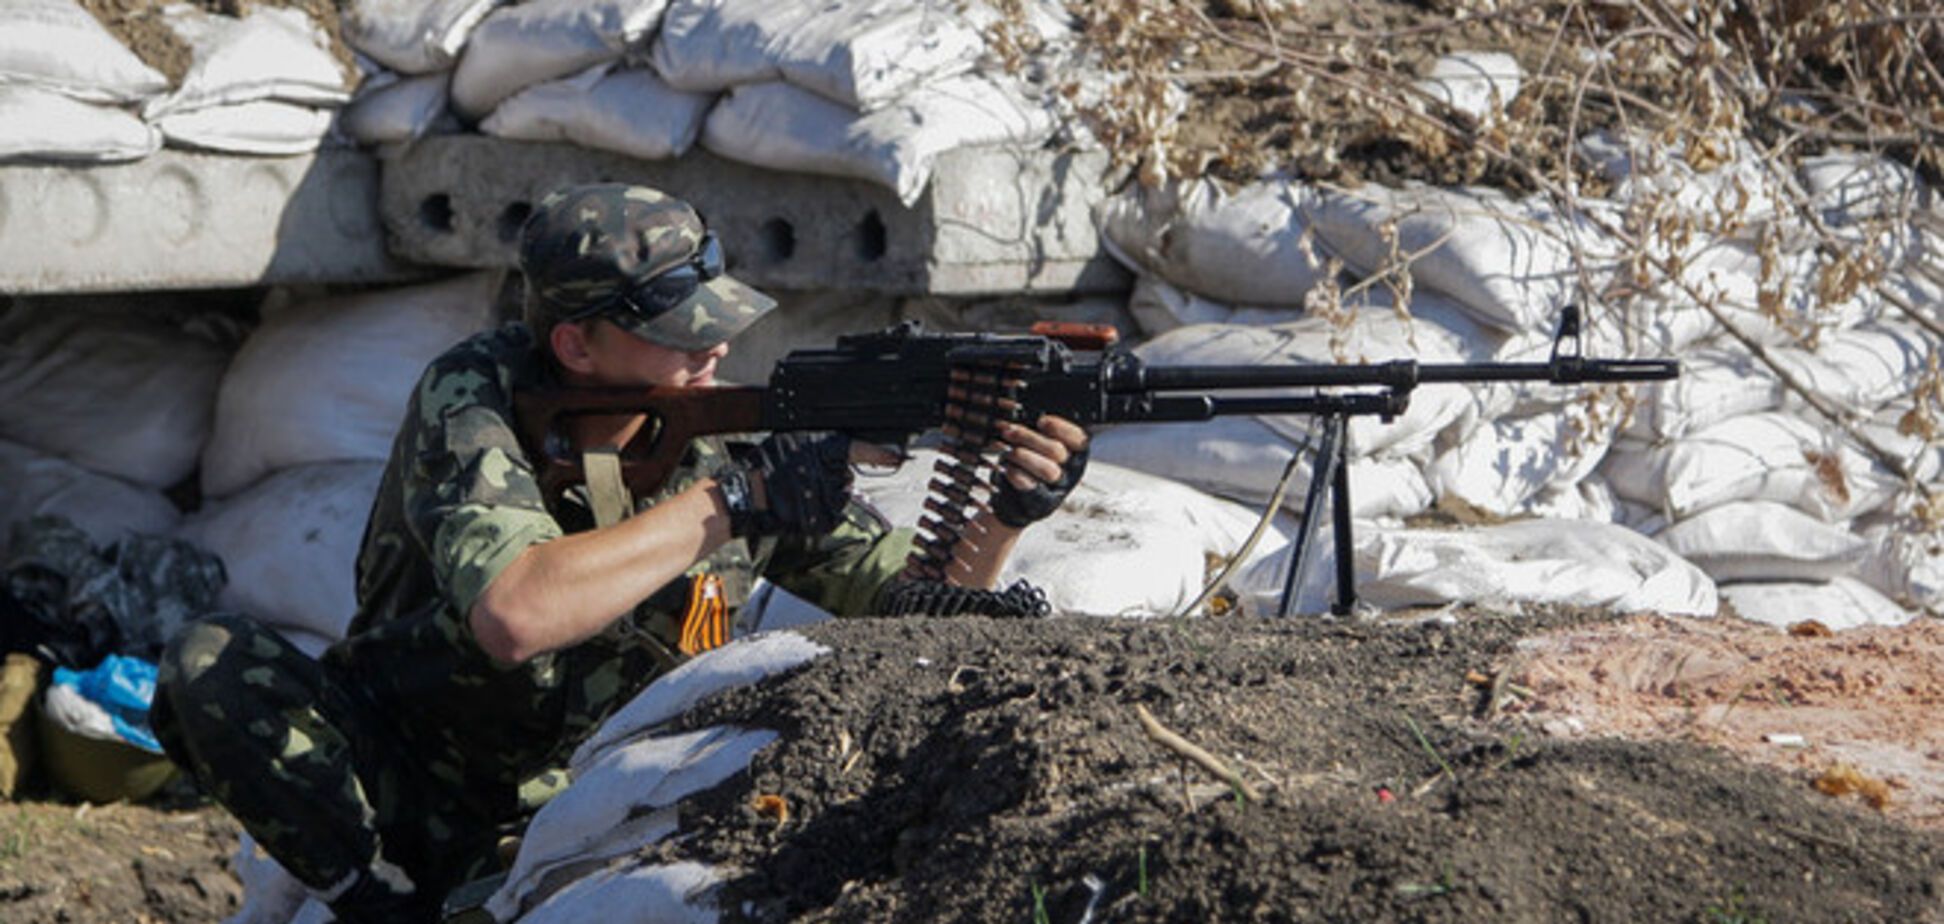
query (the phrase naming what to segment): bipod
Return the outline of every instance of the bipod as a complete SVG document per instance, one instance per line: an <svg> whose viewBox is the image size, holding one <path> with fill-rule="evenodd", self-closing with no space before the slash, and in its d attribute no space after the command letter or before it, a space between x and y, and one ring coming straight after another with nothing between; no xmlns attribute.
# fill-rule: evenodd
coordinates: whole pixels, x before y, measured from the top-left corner
<svg viewBox="0 0 1944 924"><path fill-rule="evenodd" d="M1391 396L1362 394L1339 396L1317 396L1317 400L1333 406L1321 410L1322 432L1314 459L1301 524L1293 544L1291 559L1278 609L1278 615L1287 617L1314 559L1316 534L1320 526L1326 491L1330 494L1336 564L1336 600L1330 609L1334 615L1349 615L1356 603L1349 469L1347 424L1352 413L1369 413L1368 401Z"/></svg>

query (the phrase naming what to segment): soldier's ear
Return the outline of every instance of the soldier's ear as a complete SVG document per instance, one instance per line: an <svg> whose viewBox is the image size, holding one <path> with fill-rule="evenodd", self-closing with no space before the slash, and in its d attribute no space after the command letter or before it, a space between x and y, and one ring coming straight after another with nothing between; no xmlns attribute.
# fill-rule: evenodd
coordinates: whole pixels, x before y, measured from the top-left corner
<svg viewBox="0 0 1944 924"><path fill-rule="evenodd" d="M584 375L591 374L594 369L594 361L589 349L589 335L588 325L570 322L556 323L549 334L549 342L556 359L565 370Z"/></svg>

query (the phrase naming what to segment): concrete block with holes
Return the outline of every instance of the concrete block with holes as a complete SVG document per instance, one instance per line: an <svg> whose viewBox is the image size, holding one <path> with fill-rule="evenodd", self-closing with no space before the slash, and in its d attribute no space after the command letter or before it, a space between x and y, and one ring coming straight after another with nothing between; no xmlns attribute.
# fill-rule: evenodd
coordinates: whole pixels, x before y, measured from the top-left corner
<svg viewBox="0 0 1944 924"><path fill-rule="evenodd" d="M418 263L464 267L511 266L520 225L546 191L573 183L611 181L650 185L689 200L722 239L733 273L753 284L772 288L856 290L898 294L986 295L1007 293L1117 291L1129 286L1128 276L1101 250L1090 210L1104 195L1105 154L971 148L941 154L928 191L911 209L904 208L889 190L860 180L778 172L722 159L699 149L673 161L644 161L567 145L512 142L480 136L458 135L427 139L385 164L380 202L394 255Z"/></svg>

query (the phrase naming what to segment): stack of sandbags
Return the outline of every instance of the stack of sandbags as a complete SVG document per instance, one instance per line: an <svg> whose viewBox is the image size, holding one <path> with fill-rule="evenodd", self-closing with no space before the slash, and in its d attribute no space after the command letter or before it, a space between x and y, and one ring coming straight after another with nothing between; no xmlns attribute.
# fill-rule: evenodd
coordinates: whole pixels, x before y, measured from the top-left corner
<svg viewBox="0 0 1944 924"><path fill-rule="evenodd" d="M1048 138L1053 127L1050 115L997 67L979 68L986 46L979 27L993 15L984 4L961 5L909 0L844 0L822 3L751 0L672 0L650 59L669 85L691 92L724 94L704 124L702 144L721 156L782 170L855 177L892 188L907 205L914 202L928 181L934 157L947 149L980 144L1036 145Z"/></svg>
<svg viewBox="0 0 1944 924"><path fill-rule="evenodd" d="M130 109L167 90L168 80L129 51L76 0L8 0L0 5L0 161L37 160L97 163L140 159L161 146L160 134Z"/></svg>
<svg viewBox="0 0 1944 924"><path fill-rule="evenodd" d="M332 54L329 35L296 8L262 7L238 16L220 15L186 3L162 7L159 16L193 56L187 71L177 83L145 64L75 0L9 0L0 7L0 159L100 162L140 159L165 144L229 153L277 155L314 151L328 134L357 77Z"/></svg>
<svg viewBox="0 0 1944 924"><path fill-rule="evenodd" d="M1810 159L1797 174L1777 175L1749 153L1708 172L1596 135L1581 150L1615 182L1612 199L1583 198L1572 213L1543 198L1423 187L1335 190L1270 179L1230 193L1201 181L1121 194L1096 213L1110 252L1140 276L1129 310L1153 339L1137 349L1151 362L1356 362L1410 355L1425 362L1545 360L1561 308L1625 280L1635 295L1613 305L1587 304L1586 352L1597 357L1675 357L1684 361L1683 378L1662 384L1565 389L1539 385L1460 388L1474 398L1462 413L1424 416L1437 388L1419 387L1388 457L1422 478L1421 503L1383 511L1374 502L1390 496L1371 468L1386 456L1369 427L1351 429L1352 503L1372 527L1425 508L1623 523L1654 534L1720 581L1729 599L1762 582L1795 581L1835 587L1821 620L1830 626L1895 621L1904 607L1944 609L1936 592L1940 541L1920 523L1927 506L1866 447L1810 408L1829 407L1894 451L1920 484L1936 480L1937 446L1917 436L1926 410L1910 400L1940 348L1930 331L1892 309L1898 300L1935 307L1944 293L1919 264L1929 240L1912 225L1910 206L1929 197L1910 171L1860 156ZM1246 418L1187 428L1116 428L1098 437L1103 457L1258 504L1284 461L1314 440L1314 421ZM1876 285L1847 286L1795 203L1802 201L1840 246L1863 246L1884 269ZM1377 318L1403 310L1468 347L1434 336L1359 347ZM1686 232L1629 254L1624 235L1670 226ZM1277 349L1232 350L1238 325ZM1654 259L1671 257L1681 276L1665 279ZM1456 572L1421 587L1467 587ZM1455 569L1481 568L1465 556L1445 555ZM1358 566L1367 572L1374 560L1360 541Z"/></svg>
<svg viewBox="0 0 1944 924"><path fill-rule="evenodd" d="M168 533L179 515L162 492L188 479L211 428L217 386L230 357L230 348L130 305L60 299L21 299L0 303L0 407L0 485L0 553L13 524L40 513L64 515L88 532L95 544L107 546L131 534Z"/></svg>
<svg viewBox="0 0 1944 924"><path fill-rule="evenodd" d="M146 103L143 116L173 145L238 154L285 155L316 150L329 131L338 109L348 101L355 80L331 53L328 36L298 8L257 7L238 17L217 14L180 3L163 9L166 24L191 50L193 60L179 87Z"/></svg>
<svg viewBox="0 0 1944 924"><path fill-rule="evenodd" d="M1621 499L1666 525L1659 537L1721 580L1723 596L1746 618L1785 624L1812 619L1833 627L1902 622L1915 609L1944 612L1944 601L1927 575L1938 568L1938 535L1915 513L1921 497L1887 463L1899 464L1921 486L1937 479L1936 443L1925 441L1913 396L1939 356L1937 337L1896 308L1895 300L1934 307L1944 295L1915 262L1919 234L1910 217L1930 194L1910 171L1887 161L1855 154L1807 158L1794 175L1753 174L1747 158L1723 166L1734 193L1704 197L1670 192L1665 184L1687 168L1663 163L1656 174L1624 177L1620 193L1654 187L1653 209L1685 209L1706 227L1718 222L1728 229L1687 250L1697 269L1679 290L1709 299L1744 338L1730 337L1717 323L1703 326L1686 365L1687 379L1644 389L1637 413L1601 469ZM1815 247L1825 229L1839 253L1882 266L1879 283L1846 286L1831 255ZM1725 202L1739 203L1746 220L1733 225ZM1751 354L1744 340L1765 344L1761 359ZM1832 411L1849 426L1839 426L1816 406Z"/></svg>
<svg viewBox="0 0 1944 924"><path fill-rule="evenodd" d="M340 127L348 137L366 145L406 144L443 127L457 127L448 113L452 76L473 30L500 0L352 0L341 7L342 36L346 43L380 68L362 84L355 99L341 114Z"/></svg>
<svg viewBox="0 0 1944 924"><path fill-rule="evenodd" d="M465 337L491 326L501 274L483 271L423 285L300 302L276 298L264 306L262 324L246 339L220 384L213 430L200 458L204 507L183 521L179 535L222 556L230 576L221 605L265 621L313 649L341 637L355 610L354 561L383 468L416 382L430 360Z"/></svg>
<svg viewBox="0 0 1944 924"><path fill-rule="evenodd" d="M346 14L345 41L391 71L373 80L343 118L347 134L369 144L401 143L433 130L446 112L487 134L516 140L563 141L644 159L677 158L698 141L720 156L782 170L860 178L891 188L909 205L922 193L937 154L961 146L998 143L1030 146L1044 141L1054 129L1052 116L999 66L989 66L982 30L1001 15L985 3L963 6L926 0L540 0L501 7L491 0L455 0L427 5L384 0L357 0ZM1029 9L1030 29L1057 39L1069 26L1037 3Z"/></svg>

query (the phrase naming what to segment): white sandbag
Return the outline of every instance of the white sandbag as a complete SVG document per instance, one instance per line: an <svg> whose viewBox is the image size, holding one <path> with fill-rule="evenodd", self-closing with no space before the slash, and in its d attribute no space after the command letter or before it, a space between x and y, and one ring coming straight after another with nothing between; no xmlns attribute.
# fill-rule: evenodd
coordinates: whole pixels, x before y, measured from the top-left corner
<svg viewBox="0 0 1944 924"><path fill-rule="evenodd" d="M568 767L576 774L605 757L610 749L651 731L719 692L755 684L770 676L789 671L827 653L829 649L794 632L779 632L738 639L685 662L649 685L601 725L599 729L575 750Z"/></svg>
<svg viewBox="0 0 1944 924"><path fill-rule="evenodd" d="M481 20L499 4L500 0L353 0L340 6L343 40L353 48L398 73L416 75L448 70L456 64L469 36Z"/></svg>
<svg viewBox="0 0 1944 924"><path fill-rule="evenodd" d="M520 924L583 924L590 921L651 921L657 924L714 924L720 917L704 896L715 888L720 878L713 868L693 862L678 863L603 870L575 882L520 919Z"/></svg>
<svg viewBox="0 0 1944 924"><path fill-rule="evenodd" d="M1868 550L1857 571L1856 577L1904 607L1923 610L1933 615L1944 615L1944 534L1913 524L1875 524L1862 533Z"/></svg>
<svg viewBox="0 0 1944 924"><path fill-rule="evenodd" d="M674 91L649 69L612 70L606 65L598 65L570 78L530 86L504 101L480 125L482 132L502 138L532 141L567 141L590 149L610 151L645 160L665 160L682 156L695 141L713 96Z"/></svg>
<svg viewBox="0 0 1944 924"><path fill-rule="evenodd" d="M219 15L184 3L164 7L164 21L190 49L194 60L177 89L146 104L143 116L152 121L173 113L266 100L322 107L340 106L350 98L346 74L330 50L328 39L304 11L293 7L256 6L241 18Z"/></svg>
<svg viewBox="0 0 1944 924"><path fill-rule="evenodd" d="M1719 581L1822 581L1855 571L1867 549L1866 540L1841 527L1832 525L1785 505L1770 501L1746 501L1716 506L1672 525L1654 537Z"/></svg>
<svg viewBox="0 0 1944 924"><path fill-rule="evenodd" d="M0 84L0 162L19 160L104 163L139 159L155 152L162 145L160 133L123 109L87 103L65 95L27 85Z"/></svg>
<svg viewBox="0 0 1944 924"><path fill-rule="evenodd" d="M914 205L929 181L934 159L945 151L967 146L999 144L1024 147L1042 144L1051 134L1050 114L993 77L965 75L930 83L871 113L863 114L781 81L736 87L716 105L704 124L703 145L722 157L780 170L860 178L892 189L906 206Z"/></svg>
<svg viewBox="0 0 1944 924"><path fill-rule="evenodd" d="M224 377L215 405L215 422L202 456L202 486L206 497L224 497L252 484L268 472L302 464L340 460L382 460L387 458L414 386L430 360L464 338L493 324L492 308L501 275L490 271L458 275L444 281L264 308L262 324L246 339Z"/></svg>
<svg viewBox="0 0 1944 924"><path fill-rule="evenodd" d="M1729 419L1668 443L1646 446L1625 441L1615 444L1601 468L1619 495L1660 510L1678 520L1731 501L1768 500L1788 504L1831 523L1847 520L1880 507L1896 493L1899 483L1835 431L1783 412L1766 412Z"/></svg>
<svg viewBox="0 0 1944 924"><path fill-rule="evenodd" d="M7 0L0 4L0 84L35 87L94 102L116 103L137 102L169 89L168 78L141 61L80 4L71 0Z"/></svg>
<svg viewBox="0 0 1944 924"><path fill-rule="evenodd" d="M670 86L686 92L709 93L722 91L734 86L771 81L781 77L775 43L815 19L820 4L798 0L671 0L652 46L651 61L657 72Z"/></svg>
<svg viewBox="0 0 1944 924"><path fill-rule="evenodd" d="M1136 616L1172 614L1194 600L1207 579L1209 559L1233 554L1256 523L1256 513L1182 485L1099 461L1090 461L1088 472L1060 510L1024 532L999 579L1002 587L1024 577L1045 591L1055 614ZM858 478L856 490L896 525L916 524L938 453L924 449L892 475ZM1269 554L1281 543L1277 535L1260 542L1255 555Z"/></svg>
<svg viewBox="0 0 1944 924"><path fill-rule="evenodd" d="M1766 345L1799 343L1806 333L1839 331L1875 318L1884 311L1881 299L1866 286L1841 302L1825 302L1817 282L1822 271L1816 253L1783 254L1766 279L1759 251L1749 243L1723 239L1691 247L1681 260L1681 272L1689 287L1663 286L1663 291L1678 304L1692 307L1696 297L1714 302L1726 318L1745 334ZM1707 335L1711 336L1720 326L1709 317Z"/></svg>
<svg viewBox="0 0 1944 924"><path fill-rule="evenodd" d="M1764 315L1757 306L1756 277L1745 275L1743 261L1753 254L1740 252L1727 255L1703 253L1695 263L1682 263L1684 274L1690 277L1695 292L1714 303L1721 318L1747 338L1767 347L1792 346L1814 332L1836 330L1859 322L1867 316L1859 299L1846 304L1853 311L1823 312L1815 306L1813 295L1798 287L1782 284L1776 315ZM1594 313L1588 333L1588 351L1597 356L1683 357L1692 349L1710 344L1732 344L1721 322L1677 285L1666 283ZM1716 258L1730 262L1730 272L1722 275L1705 264ZM1714 248L1733 250L1740 246L1723 243Z"/></svg>
<svg viewBox="0 0 1944 924"><path fill-rule="evenodd" d="M228 350L131 309L103 311L73 309L59 302L20 299L0 313L0 408L0 436L73 461L82 467L154 488L168 488L194 470L197 454L210 431L217 385L230 358Z"/></svg>
<svg viewBox="0 0 1944 924"><path fill-rule="evenodd" d="M451 97L454 110L469 120L481 119L518 90L585 70L592 65L619 60L626 51L654 29L667 5L665 0L534 0L492 11L471 34L452 80Z"/></svg>
<svg viewBox="0 0 1944 924"><path fill-rule="evenodd" d="M317 150L333 124L334 111L275 101L256 101L244 103L173 112L151 121L171 145L227 153L274 156L302 154Z"/></svg>
<svg viewBox="0 0 1944 924"><path fill-rule="evenodd" d="M1580 287L1582 269L1566 239L1568 220L1538 199L1511 201L1495 191L1480 190L1473 194L1420 186L1399 190L1371 185L1352 192L1322 191L1310 215L1319 240L1351 267L1366 275L1395 268L1406 259L1416 287L1450 296L1485 323L1513 332L1549 329ZM1391 240L1386 240L1386 228L1395 228Z"/></svg>
<svg viewBox="0 0 1944 924"><path fill-rule="evenodd" d="M1310 451L1249 417L1225 417L1197 423L1116 426L1094 435L1090 459L1189 485L1205 493L1257 508L1268 501L1291 456L1301 449L1307 459ZM1360 456L1350 460L1352 513L1359 518L1405 517L1430 508L1434 496L1418 465L1408 459L1389 456ZM1301 514L1313 467L1306 461L1291 481L1282 506L1293 514Z"/></svg>
<svg viewBox="0 0 1944 924"><path fill-rule="evenodd" d="M1546 487L1522 504L1513 515L1556 520L1585 520L1604 523L1624 523L1621 503L1605 480L1595 473L1569 485L1554 485Z"/></svg>
<svg viewBox="0 0 1944 924"><path fill-rule="evenodd" d="M383 473L383 462L341 462L299 466L279 471L233 497L210 502L183 521L176 535L221 557L230 580L217 601L222 608L236 611L273 626L298 628L333 639L341 639L355 611L355 565L366 522Z"/></svg>
<svg viewBox="0 0 1944 924"><path fill-rule="evenodd" d="M1810 206L1818 210L1823 221L1833 229L1846 228L1888 216L1902 216L1923 205L1926 198L1924 184L1908 166L1877 154L1865 152L1833 152L1801 158L1797 173L1805 190L1810 194Z"/></svg>
<svg viewBox="0 0 1944 924"><path fill-rule="evenodd" d="M1095 217L1110 253L1137 273L1154 275L1188 292L1220 302L1300 308L1313 285L1327 278L1327 254L1314 244L1305 214L1317 198L1310 185L1285 181L1262 181L1229 194L1211 180L1182 180L1152 190L1134 183L1128 190L1100 202Z"/></svg>
<svg viewBox="0 0 1944 924"><path fill-rule="evenodd" d="M1589 414L1585 405L1573 404L1559 410L1493 419L1465 433L1440 452L1425 473L1434 494L1441 498L1455 498L1496 515L1509 516L1521 511L1524 505L1547 490L1569 488L1591 473L1604 457L1618 421L1614 415Z"/></svg>
<svg viewBox="0 0 1944 924"><path fill-rule="evenodd" d="M1856 423L1860 433L1888 453L1919 483L1930 484L1944 477L1944 440L1925 438L1927 416L1930 420L1929 427L1944 423L1936 418L1935 404L1927 408L1928 414L1918 414L1911 395L1886 404L1870 417Z"/></svg>
<svg viewBox="0 0 1944 924"><path fill-rule="evenodd" d="M1776 582L1724 584L1720 588L1721 597L1744 619L1785 628L1797 623L1814 620L1833 631L1870 626L1896 626L1912 621L1916 614L1899 606L1861 581L1848 577L1838 577L1827 582Z"/></svg>
<svg viewBox="0 0 1944 924"><path fill-rule="evenodd" d="M1523 80L1523 73L1516 60L1508 54L1492 52L1461 52L1438 57L1425 78L1415 82L1415 88L1440 103L1475 120L1485 121L1499 116L1518 94Z"/></svg>
<svg viewBox="0 0 1944 924"><path fill-rule="evenodd" d="M1406 319L1385 307L1357 310L1339 323L1317 316L1268 326L1202 325L1175 329L1136 346L1133 353L1153 366L1221 365L1232 366L1363 364L1410 357L1425 362L1462 362L1476 357L1479 343L1426 318ZM1353 417L1348 428L1350 449L1354 456L1386 452L1399 456L1427 447L1438 431L1477 409L1484 395L1466 387L1429 386L1416 389L1405 412L1389 423L1372 416ZM1317 421L1307 414L1274 414L1255 418L1289 439L1304 443L1310 439ZM1247 394L1304 395L1313 389L1252 389Z"/></svg>
<svg viewBox="0 0 1944 924"><path fill-rule="evenodd" d="M883 107L915 88L971 69L985 46L980 34L956 12L956 4L927 0L826 0L816 5L817 15L776 36L777 68L784 79L857 111L868 111Z"/></svg>
<svg viewBox="0 0 1944 924"><path fill-rule="evenodd" d="M1583 521L1530 520L1463 530L1371 530L1359 534L1356 552L1360 596L1379 608L1440 605L1453 602L1486 604L1545 603L1609 607L1622 612L1650 612L1701 617L1713 616L1719 606L1715 584L1706 574L1659 544L1624 527Z"/></svg>
<svg viewBox="0 0 1944 924"><path fill-rule="evenodd" d="M1594 132L1581 140L1580 151L1615 184L1611 199L1658 219L1693 221L1704 233L1699 236L1752 240L1757 229L1786 215L1784 178L1771 173L1764 156L1749 143L1741 140L1691 154L1683 144L1668 145L1661 138L1646 135L1627 140L1606 132Z"/></svg>
<svg viewBox="0 0 1944 924"><path fill-rule="evenodd" d="M542 807L525 830L520 849L504 885L487 900L486 909L500 920L513 920L532 895L547 871L565 861L582 862L612 858L598 854L597 845L617 846L611 836L616 828L746 771L754 754L779 738L775 730L717 726L684 733L641 739L609 751L574 774L573 784ZM675 818L665 815L660 834L673 833Z"/></svg>
<svg viewBox="0 0 1944 924"><path fill-rule="evenodd" d="M737 611L732 632L738 639L756 633L794 629L835 619L835 615L815 604L759 576L752 586L748 600Z"/></svg>
<svg viewBox="0 0 1944 924"><path fill-rule="evenodd" d="M1680 375L1676 379L1639 384L1633 411L1621 434L1643 442L1676 438L1730 418L1780 408L1783 398L1783 387L1772 371L1743 349L1711 347L1680 355Z"/></svg>
<svg viewBox="0 0 1944 924"><path fill-rule="evenodd" d="M1778 365L1816 394L1852 414L1867 414L1911 390L1911 385L1923 375L1928 355L1937 347L1916 324L1882 320L1835 332L1823 338L1814 351L1778 350L1771 352ZM1792 392L1784 395L1785 405L1803 400Z"/></svg>
<svg viewBox="0 0 1944 924"><path fill-rule="evenodd" d="M0 442L0 518L0 561L6 557L13 525L35 516L56 515L66 518L88 535L93 544L105 547L131 535L167 535L174 532L181 518L176 508L160 491L86 470L72 463L5 439Z"/></svg>
<svg viewBox="0 0 1944 924"><path fill-rule="evenodd" d="M601 830L584 832L587 839L556 846L566 852L542 862L523 858L534 855L523 852L499 890L489 897L485 906L501 920L513 920L521 910L545 906L556 894L573 889L584 881L596 881L630 865L623 858L639 854L674 834L679 829L679 806L669 806L642 813ZM658 916L646 919L657 922L665 919ZM534 917L517 917L524 922ZM629 911L639 912L646 909L634 908Z"/></svg>
<svg viewBox="0 0 1944 924"><path fill-rule="evenodd" d="M1142 333L1149 337L1158 336L1180 327L1202 324L1235 324L1253 326L1264 326L1291 321L1304 316L1298 308L1234 306L1187 292L1155 276L1144 274L1137 276L1126 309Z"/></svg>
<svg viewBox="0 0 1944 924"><path fill-rule="evenodd" d="M408 143L431 133L447 114L451 72L437 72L400 79L377 86L368 83L339 116L339 125L344 133L359 143L369 145Z"/></svg>

